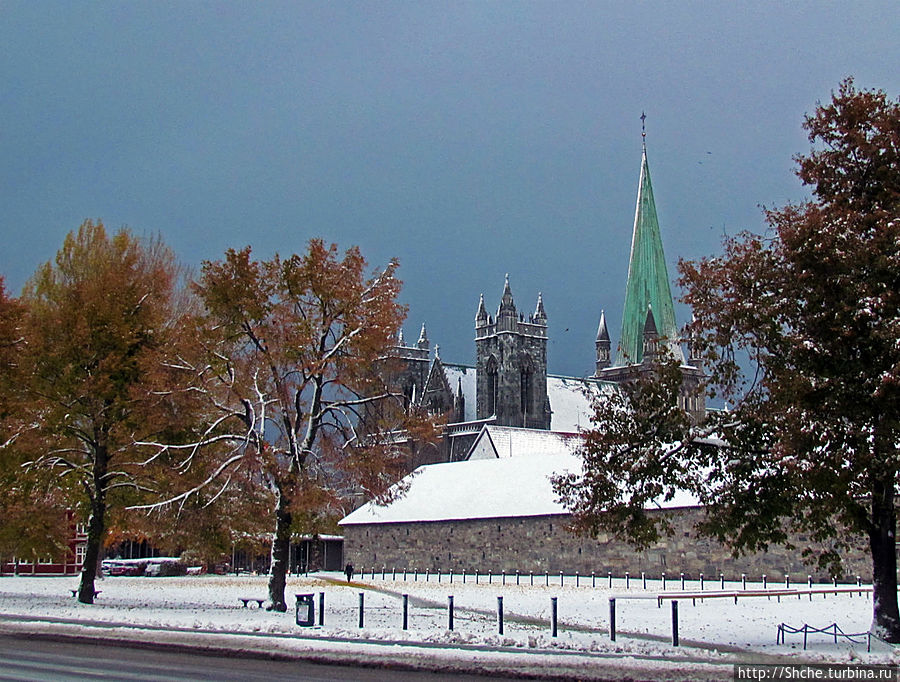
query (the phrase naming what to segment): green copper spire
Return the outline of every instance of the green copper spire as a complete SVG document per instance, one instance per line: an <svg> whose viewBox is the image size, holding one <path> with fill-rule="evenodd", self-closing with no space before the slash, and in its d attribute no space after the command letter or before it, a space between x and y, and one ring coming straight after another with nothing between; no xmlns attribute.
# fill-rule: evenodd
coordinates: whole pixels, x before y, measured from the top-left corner
<svg viewBox="0 0 900 682"><path fill-rule="evenodd" d="M643 358L643 334L650 306L659 335L666 339L666 344L677 360L683 363L683 355L679 344L673 304L648 166L646 148L644 144L634 225L621 335L616 364L620 366L640 363Z"/></svg>

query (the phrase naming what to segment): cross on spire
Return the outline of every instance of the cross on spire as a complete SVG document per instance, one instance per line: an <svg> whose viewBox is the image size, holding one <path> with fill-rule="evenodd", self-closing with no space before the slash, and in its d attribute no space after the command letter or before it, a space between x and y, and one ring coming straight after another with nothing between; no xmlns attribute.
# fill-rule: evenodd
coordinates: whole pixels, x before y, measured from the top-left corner
<svg viewBox="0 0 900 682"><path fill-rule="evenodd" d="M642 111L640 118L642 122L642 143L645 150L646 147L646 130L645 126L646 114Z"/></svg>

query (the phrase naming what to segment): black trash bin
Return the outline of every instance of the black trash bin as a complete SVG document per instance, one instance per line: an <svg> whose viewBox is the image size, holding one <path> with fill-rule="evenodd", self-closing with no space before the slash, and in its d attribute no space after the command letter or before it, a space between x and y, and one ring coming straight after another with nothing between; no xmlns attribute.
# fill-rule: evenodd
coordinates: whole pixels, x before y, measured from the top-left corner
<svg viewBox="0 0 900 682"><path fill-rule="evenodd" d="M314 594L296 594L296 624L300 626L313 626L315 622L315 610L313 598Z"/></svg>

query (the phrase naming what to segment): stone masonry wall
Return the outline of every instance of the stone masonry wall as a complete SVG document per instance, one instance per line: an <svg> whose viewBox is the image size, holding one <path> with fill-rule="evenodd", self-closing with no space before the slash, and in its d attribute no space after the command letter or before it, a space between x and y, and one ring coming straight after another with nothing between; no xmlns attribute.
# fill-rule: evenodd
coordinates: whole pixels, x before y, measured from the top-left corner
<svg viewBox="0 0 900 682"><path fill-rule="evenodd" d="M783 580L786 573L799 582L811 573L817 581L831 579L824 572L804 564L799 550L788 550L781 546L771 547L768 552L733 558L728 550L716 541L696 534L692 527L703 512L698 507L665 511L673 516L674 533L643 552L606 534L595 539L576 537L565 529L568 517L564 515L538 517L359 525L344 527L344 558L360 569L384 566L388 569L429 571L533 573L589 573L639 576L641 572L658 577L662 571L675 578L683 571L688 578L698 579L700 573L712 581L722 572L731 580L743 573L757 581L763 573L773 580ZM844 561L845 577L871 579L871 566L865 544L861 542ZM799 537L797 541L805 547L805 538Z"/></svg>

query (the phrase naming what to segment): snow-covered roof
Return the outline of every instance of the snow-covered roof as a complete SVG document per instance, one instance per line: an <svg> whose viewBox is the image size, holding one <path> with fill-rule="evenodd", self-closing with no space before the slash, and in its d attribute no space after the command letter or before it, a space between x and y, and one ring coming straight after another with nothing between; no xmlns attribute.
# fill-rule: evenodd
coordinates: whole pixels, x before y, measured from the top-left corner
<svg viewBox="0 0 900 682"><path fill-rule="evenodd" d="M581 472L582 460L574 454L515 454L511 457L472 460L426 465L418 468L403 481L410 486L406 493L384 507L370 501L340 521L340 525L355 525L543 516L569 514L558 501L551 484L551 476ZM686 493L678 493L673 500L652 505L659 508L696 507L697 501Z"/></svg>
<svg viewBox="0 0 900 682"><path fill-rule="evenodd" d="M577 432L590 427L593 413L591 406L592 398L614 390L613 385L605 382L574 377L547 375L547 391L552 413L550 427L552 431L567 432Z"/></svg>
<svg viewBox="0 0 900 682"><path fill-rule="evenodd" d="M572 454L582 444L582 438L577 434L505 426L487 425L482 428L465 459L472 460L528 455L545 455Z"/></svg>
<svg viewBox="0 0 900 682"><path fill-rule="evenodd" d="M476 460L427 465L418 468L405 481L410 486L406 494L386 506L380 506L370 501L340 521L340 525L458 520L484 518L521 517L567 514L566 510L557 502L550 481L551 475L580 470L581 460L572 455L523 455L510 458Z"/></svg>
<svg viewBox="0 0 900 682"><path fill-rule="evenodd" d="M464 417L463 421L474 421L476 418L476 369L469 366L445 363L443 367L451 392L455 395L458 388L461 384L463 394L465 401Z"/></svg>

